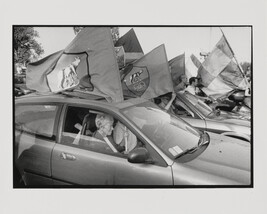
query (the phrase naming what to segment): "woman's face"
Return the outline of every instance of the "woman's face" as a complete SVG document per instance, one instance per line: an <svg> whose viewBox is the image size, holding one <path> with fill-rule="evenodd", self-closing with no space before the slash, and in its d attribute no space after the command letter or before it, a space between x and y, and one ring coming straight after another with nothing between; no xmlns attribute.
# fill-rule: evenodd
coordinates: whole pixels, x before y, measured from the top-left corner
<svg viewBox="0 0 267 214"><path fill-rule="evenodd" d="M105 133L106 137L107 135L111 135L111 134L113 130L113 122L108 122L104 124L101 128L101 129L104 135Z"/></svg>
<svg viewBox="0 0 267 214"><path fill-rule="evenodd" d="M183 83L187 83L187 77L186 76L182 76L181 80L182 80Z"/></svg>

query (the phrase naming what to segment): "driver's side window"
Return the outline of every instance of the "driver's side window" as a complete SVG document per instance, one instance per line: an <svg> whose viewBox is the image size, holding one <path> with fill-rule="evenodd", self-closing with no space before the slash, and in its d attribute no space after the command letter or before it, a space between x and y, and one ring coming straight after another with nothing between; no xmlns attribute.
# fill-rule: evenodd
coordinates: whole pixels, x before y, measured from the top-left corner
<svg viewBox="0 0 267 214"><path fill-rule="evenodd" d="M131 151L135 148L142 146L142 143L137 139L136 135L131 132L123 123L119 121L111 115L104 112L94 110L86 108L69 106L67 109L62 130L62 133L60 142L63 144L87 150L108 154L123 156L127 155Z"/></svg>

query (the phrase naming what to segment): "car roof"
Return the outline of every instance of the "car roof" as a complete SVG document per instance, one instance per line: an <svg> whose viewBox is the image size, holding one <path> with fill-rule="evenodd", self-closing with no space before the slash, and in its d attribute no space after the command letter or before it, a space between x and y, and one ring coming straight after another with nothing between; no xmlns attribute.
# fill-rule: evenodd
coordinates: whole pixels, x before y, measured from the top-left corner
<svg viewBox="0 0 267 214"><path fill-rule="evenodd" d="M104 106L109 107L107 106L114 107L120 109L125 108L139 104L140 103L147 102L149 101L142 98L125 98L125 100L120 102L109 102L103 97L89 93L79 92L73 92L51 93L35 93L37 92L22 96L21 96L15 99L15 103L17 104L36 103L53 103L74 104L82 104L80 105L87 104L91 104Z"/></svg>

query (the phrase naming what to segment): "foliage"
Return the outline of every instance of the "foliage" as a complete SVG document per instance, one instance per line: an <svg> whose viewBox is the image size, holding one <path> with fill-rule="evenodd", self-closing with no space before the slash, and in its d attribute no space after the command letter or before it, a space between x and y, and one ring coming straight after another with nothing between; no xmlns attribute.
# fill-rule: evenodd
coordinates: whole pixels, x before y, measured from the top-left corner
<svg viewBox="0 0 267 214"><path fill-rule="evenodd" d="M241 62L240 65L245 73L246 73L246 72L248 69L248 67L251 67L251 63L247 62Z"/></svg>
<svg viewBox="0 0 267 214"><path fill-rule="evenodd" d="M119 38L119 28L117 27L111 27L111 32L114 45L115 44ZM80 27L77 26L73 27L73 29L76 36L83 28L84 27Z"/></svg>
<svg viewBox="0 0 267 214"><path fill-rule="evenodd" d="M35 31L33 27L14 27L13 41L14 53L14 57L15 63L23 64L25 65L29 62L36 61L44 52L44 51L40 43L37 42L36 39L39 35L37 31Z"/></svg>

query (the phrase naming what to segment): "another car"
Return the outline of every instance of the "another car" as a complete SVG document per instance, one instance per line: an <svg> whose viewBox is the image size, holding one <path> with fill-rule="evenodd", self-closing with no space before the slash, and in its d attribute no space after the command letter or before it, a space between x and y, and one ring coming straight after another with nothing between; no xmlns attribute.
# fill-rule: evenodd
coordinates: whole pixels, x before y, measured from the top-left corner
<svg viewBox="0 0 267 214"><path fill-rule="evenodd" d="M173 105L175 114L177 115L190 124L194 127L202 130L216 133L235 138L243 140L249 142L251 141L251 123L250 118L244 115L236 113L222 111L218 110L214 110L201 100L197 97L191 94L186 92L181 92L183 93L178 93Z"/></svg>
<svg viewBox="0 0 267 214"><path fill-rule="evenodd" d="M126 100L120 103L109 103L101 98L69 92L68 94L46 95L29 94L15 99L14 170L20 174L20 179L26 186L37 187L61 186L66 187L70 185L85 185L89 187L124 186L128 187L161 186L205 186L210 185L223 186L251 186L251 145L243 141L197 130L179 118L171 115L159 109L157 105L149 101L139 98ZM114 152L106 143L96 139L93 135L87 133L96 131L96 116L104 113L112 115L116 123L121 122L125 127L125 131L130 132L136 137L136 147L127 153ZM130 142L125 141L125 145Z"/></svg>

